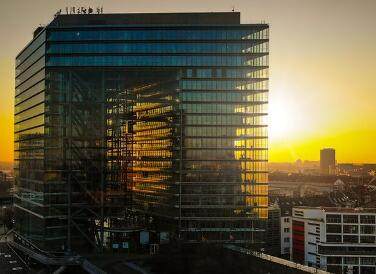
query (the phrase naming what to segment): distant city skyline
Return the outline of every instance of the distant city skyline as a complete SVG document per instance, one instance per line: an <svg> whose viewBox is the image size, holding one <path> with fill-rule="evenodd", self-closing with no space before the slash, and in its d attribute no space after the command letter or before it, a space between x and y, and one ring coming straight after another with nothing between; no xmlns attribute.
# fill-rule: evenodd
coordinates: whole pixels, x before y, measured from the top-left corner
<svg viewBox="0 0 376 274"><path fill-rule="evenodd" d="M376 119L374 103L376 99L374 76L374 68L376 64L376 20L374 16L376 1L366 0L360 2L352 0L336 1L332 0L304 1L252 0L216 1L215 6L210 0L174 1L167 0L161 1L68 1L46 0L26 1L3 1L0 13L0 133L0 161L13 161L14 58L16 54L31 37L36 25L49 23L56 11L67 6L104 6L104 13L133 12L185 12L230 11L233 7L242 13L242 23L268 21L271 27L270 86L269 110L270 116L270 129L269 156L270 162L293 162L298 159L319 160L319 150L324 147L334 147L337 152L337 161L343 163L376 163L376 147L374 143L376 136Z"/></svg>

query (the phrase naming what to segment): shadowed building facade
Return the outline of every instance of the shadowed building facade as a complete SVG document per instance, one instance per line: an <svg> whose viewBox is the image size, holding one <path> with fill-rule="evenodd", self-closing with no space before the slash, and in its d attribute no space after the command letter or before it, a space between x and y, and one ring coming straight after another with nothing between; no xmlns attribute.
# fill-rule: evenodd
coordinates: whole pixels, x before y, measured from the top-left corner
<svg viewBox="0 0 376 274"><path fill-rule="evenodd" d="M331 175L336 174L336 166L335 149L331 148L325 148L321 150L320 151L320 168L321 174L327 175Z"/></svg>
<svg viewBox="0 0 376 274"><path fill-rule="evenodd" d="M51 250L68 250L92 245L102 248L122 239L115 239L108 231L122 228L118 221L123 218L126 224L126 209L146 217L159 231L166 231L189 242L234 242L248 244L261 241L268 209L267 154L268 50L268 24L240 24L240 13L226 13L60 15L47 26L36 31L33 39L16 57L15 138L15 168L17 191L15 198L17 233L42 249Z"/></svg>

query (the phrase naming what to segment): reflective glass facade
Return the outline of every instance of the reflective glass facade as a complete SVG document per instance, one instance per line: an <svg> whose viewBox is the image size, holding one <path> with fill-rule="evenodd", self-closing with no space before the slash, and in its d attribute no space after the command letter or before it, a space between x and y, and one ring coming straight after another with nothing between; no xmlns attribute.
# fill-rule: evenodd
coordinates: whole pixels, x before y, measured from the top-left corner
<svg viewBox="0 0 376 274"><path fill-rule="evenodd" d="M98 220L88 218L72 223L68 220L74 206L87 196L86 202L100 200L119 187L119 178L111 172L116 169L131 175L120 176L132 193L132 210L152 217L159 230L168 230L187 241L196 242L208 241L249 243L261 240L264 221L267 217L267 154L268 52L268 25L216 24L199 26L195 24L144 25L82 24L78 21L74 26L54 23L47 26L16 58L16 105L15 126L16 176L18 191L16 198L17 217L16 230L42 247L58 249L67 244L68 238L80 238L76 232L83 230L88 233ZM124 148L121 155L114 150L116 145L108 135L120 137ZM122 115L120 126L116 128L115 112ZM128 167L126 171L118 166L120 157L125 160L120 161ZM119 113L119 97L124 107ZM67 184L73 180L77 184Z"/></svg>
<svg viewBox="0 0 376 274"><path fill-rule="evenodd" d="M45 134L46 130L45 125L45 92L46 88L45 57L45 48L46 32L42 31L16 58L15 123L15 173L18 192L15 197L16 223L16 228L19 232L36 241L41 241L44 236L44 231L46 220L43 218L46 211L45 205L47 200L44 194L45 166Z"/></svg>

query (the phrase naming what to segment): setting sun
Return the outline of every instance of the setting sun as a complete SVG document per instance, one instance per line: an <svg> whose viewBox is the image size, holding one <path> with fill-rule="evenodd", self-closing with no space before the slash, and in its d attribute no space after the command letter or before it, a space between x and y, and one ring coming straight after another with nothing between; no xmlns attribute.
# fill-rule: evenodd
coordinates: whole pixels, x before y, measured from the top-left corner
<svg viewBox="0 0 376 274"><path fill-rule="evenodd" d="M270 95L271 99L269 102L268 111L269 119L269 136L271 140L275 140L286 139L290 136L291 132L297 130L296 117L296 113L295 115L293 107L289 102L288 98L282 96L287 93L282 89L274 94Z"/></svg>

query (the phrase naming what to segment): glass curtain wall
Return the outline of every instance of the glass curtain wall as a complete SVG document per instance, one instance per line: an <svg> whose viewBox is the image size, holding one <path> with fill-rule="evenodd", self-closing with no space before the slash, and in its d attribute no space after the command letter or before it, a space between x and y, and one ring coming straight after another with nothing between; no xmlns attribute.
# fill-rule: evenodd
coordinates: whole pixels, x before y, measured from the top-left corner
<svg viewBox="0 0 376 274"><path fill-rule="evenodd" d="M267 41L254 42L250 45L246 43L236 53L242 56L236 66L231 66L227 63L209 63L204 67L191 67L185 69L181 80L179 97L183 114L182 125L184 134L183 141L183 166L180 184L181 232L188 241L255 243L263 240L262 232L267 216L268 195L267 178L267 114L268 92L268 50ZM240 41L258 39L254 37L268 38L266 28L262 30L252 30L247 34L234 32L232 38ZM236 49L225 51L222 57L231 58Z"/></svg>
<svg viewBox="0 0 376 274"><path fill-rule="evenodd" d="M110 192L118 190L119 173L105 176L103 172L108 167L118 168L116 144L109 144L106 135L113 134L115 120L109 117L109 109L115 105L110 99L126 91L131 95L132 107L127 109L128 123L120 122L121 132L132 139L132 153L126 153L131 159L132 197L134 209L151 215L157 224L168 224L168 229L189 241L198 242L204 241L249 243L261 239L258 232L267 218L267 147L268 57L268 25L253 25L209 26L134 27L118 26L98 27L85 26L69 28L49 26L16 59L16 93L15 138L16 178L19 189L16 199L17 218L16 229L22 234L35 241L55 240L57 250L67 245L67 237L80 237L75 232L82 230L89 236L86 241L97 241L93 228L96 216L69 224L67 217L74 206L79 208L81 199L95 208L105 189ZM66 183L75 179L74 186Z"/></svg>
<svg viewBox="0 0 376 274"><path fill-rule="evenodd" d="M45 221L44 216L46 201L44 194L44 157L45 153L44 149L45 143L44 137L45 131L45 90L46 86L45 73L45 46L46 34L43 30L34 40L25 47L16 58L15 101L15 126L14 163L15 181L17 192L14 196L16 216L15 230L27 238L39 243L43 241L45 230Z"/></svg>

